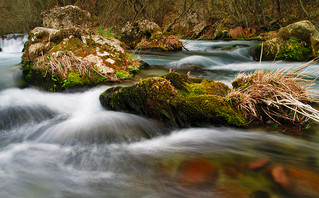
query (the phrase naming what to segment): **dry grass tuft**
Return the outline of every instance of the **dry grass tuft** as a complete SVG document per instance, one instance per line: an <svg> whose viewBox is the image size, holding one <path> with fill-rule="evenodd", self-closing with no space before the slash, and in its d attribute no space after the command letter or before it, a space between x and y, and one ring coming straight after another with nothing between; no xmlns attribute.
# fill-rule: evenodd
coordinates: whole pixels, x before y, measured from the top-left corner
<svg viewBox="0 0 319 198"><path fill-rule="evenodd" d="M307 124L312 120L319 122L319 112L308 104L318 100L313 95L315 94L311 91L314 80L310 80L309 74L303 74L307 68L319 60L314 60L295 69L285 68L279 69L275 71L256 70L255 72L250 74L240 73L232 83L234 88L228 95L232 102L236 104L243 111L262 122L266 122L271 120L283 126L289 124L300 126Z"/></svg>
<svg viewBox="0 0 319 198"><path fill-rule="evenodd" d="M45 66L51 69L51 73L52 77L56 77L61 79L62 80L66 80L67 76L67 74L72 72L77 74L80 76L90 75L90 72L95 72L104 77L104 76L97 71L88 61L82 60L78 58L71 52L63 52L59 51L59 52L52 53L51 56L43 56L39 58L35 64L39 66Z"/></svg>

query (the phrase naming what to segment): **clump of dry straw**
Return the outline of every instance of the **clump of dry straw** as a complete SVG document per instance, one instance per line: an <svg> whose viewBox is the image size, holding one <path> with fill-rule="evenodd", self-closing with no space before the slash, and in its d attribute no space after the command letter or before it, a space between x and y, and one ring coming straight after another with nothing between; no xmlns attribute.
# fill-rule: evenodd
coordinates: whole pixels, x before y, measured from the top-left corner
<svg viewBox="0 0 319 198"><path fill-rule="evenodd" d="M306 74L306 69L311 65L319 61L318 57L316 60L313 60L295 69L291 69L287 67L282 68L275 71L257 70L250 74L240 73L232 83L234 88L228 95L232 102L236 104L247 116L251 116L262 122L272 121L283 126L292 125L302 126L313 121L319 122L319 111L313 108L309 103L315 103L318 101L311 90L315 80L317 79L310 78L310 73Z"/></svg>

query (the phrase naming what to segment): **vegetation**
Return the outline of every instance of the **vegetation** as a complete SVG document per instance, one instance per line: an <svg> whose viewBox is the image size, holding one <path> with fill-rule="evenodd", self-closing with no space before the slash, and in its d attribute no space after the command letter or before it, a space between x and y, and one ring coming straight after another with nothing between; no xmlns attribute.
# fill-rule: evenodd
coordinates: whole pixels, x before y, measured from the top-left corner
<svg viewBox="0 0 319 198"><path fill-rule="evenodd" d="M297 61L301 61L310 60L312 57L312 48L304 41L300 41L298 38L292 37L288 40L285 40L275 41L271 39L267 41L262 44L258 44L256 51L259 52L263 51L263 60L273 60L275 59L280 60ZM259 58L259 55L254 58Z"/></svg>
<svg viewBox="0 0 319 198"><path fill-rule="evenodd" d="M145 19L156 22L164 29L170 31L172 26L186 18L190 13L196 13L199 17L201 21L205 21L208 24L214 24L225 23L233 27L239 26L248 27L253 27L259 30L264 30L277 29L299 20L306 19L311 20L314 24L318 26L319 17L318 4L316 0L218 0L178 0L174 1L168 0L135 0L131 1L121 0L111 0L107 1L99 0L18 0L12 1L0 0L0 19L1 27L0 34L4 34L14 32L27 32L33 28L41 25L41 11L47 10L55 6L64 6L70 4L76 5L88 11L92 14L92 20L106 27L120 28L128 21L135 21L141 19Z"/></svg>
<svg viewBox="0 0 319 198"><path fill-rule="evenodd" d="M250 74L240 73L232 84L234 88L228 95L228 96L246 115L251 116L255 119L263 123L270 121L284 127L287 126L296 126L300 129L308 127L312 120L319 122L319 111L311 107L308 103L317 102L317 99L312 94L310 89L313 81L309 79L306 74L300 74L310 65L316 61L312 61L296 69L291 70L288 68L284 68L274 71L256 70L255 72Z"/></svg>
<svg viewBox="0 0 319 198"><path fill-rule="evenodd" d="M225 84L206 79L189 78L188 76L176 73L170 73L162 77L156 77L145 79L132 86L124 87L111 88L107 90L100 96L100 100L103 106L109 109L121 111L126 111L143 115L169 124L175 127L197 126L213 124L218 125L228 125L240 127L247 125L246 121L242 114L237 109L232 106L231 101L225 97L230 89Z"/></svg>

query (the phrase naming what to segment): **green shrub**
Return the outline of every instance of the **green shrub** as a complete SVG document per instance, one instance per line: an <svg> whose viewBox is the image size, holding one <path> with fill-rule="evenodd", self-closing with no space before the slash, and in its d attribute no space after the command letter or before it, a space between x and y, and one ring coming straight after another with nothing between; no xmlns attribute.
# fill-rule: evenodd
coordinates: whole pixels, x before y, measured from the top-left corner
<svg viewBox="0 0 319 198"><path fill-rule="evenodd" d="M307 60L311 58L311 49L304 41L300 41L300 40L294 37L293 37L288 40L283 42L279 49L278 54L276 57L277 59L293 61L303 61Z"/></svg>
<svg viewBox="0 0 319 198"><path fill-rule="evenodd" d="M105 28L104 25L100 25L100 26L96 28L97 33L104 37L110 39L108 38L112 38L116 36L112 29L110 28Z"/></svg>

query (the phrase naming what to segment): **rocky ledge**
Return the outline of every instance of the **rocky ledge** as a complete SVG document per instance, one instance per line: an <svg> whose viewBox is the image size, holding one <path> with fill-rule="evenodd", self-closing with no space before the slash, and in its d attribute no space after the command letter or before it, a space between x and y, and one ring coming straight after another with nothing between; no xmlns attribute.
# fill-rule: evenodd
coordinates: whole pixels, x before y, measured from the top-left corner
<svg viewBox="0 0 319 198"><path fill-rule="evenodd" d="M139 60L127 53L123 48L123 44L112 35L106 34L108 30L103 27L91 27L92 21L90 13L75 6L70 5L65 7L57 7L43 13L43 27L37 27L29 33L29 41L25 43L24 53L22 57L23 61L22 71L26 81L32 85L40 87L46 90L53 91L85 86L91 86L111 81L116 81L131 77L133 73L139 69L140 65Z"/></svg>

